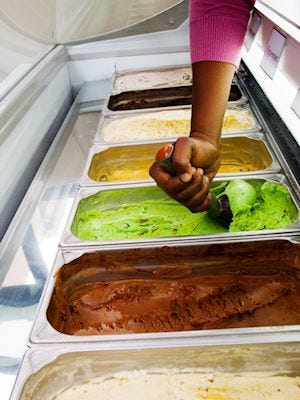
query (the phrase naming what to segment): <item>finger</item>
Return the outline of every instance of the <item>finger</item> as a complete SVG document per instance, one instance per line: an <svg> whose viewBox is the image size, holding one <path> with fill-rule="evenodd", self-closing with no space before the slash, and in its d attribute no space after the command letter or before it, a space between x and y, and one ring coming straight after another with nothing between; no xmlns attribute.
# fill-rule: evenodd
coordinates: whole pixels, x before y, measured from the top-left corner
<svg viewBox="0 0 300 400"><path fill-rule="evenodd" d="M156 181L158 185L163 185L170 179L171 175L156 162L155 162L150 166L149 171L149 175Z"/></svg>
<svg viewBox="0 0 300 400"><path fill-rule="evenodd" d="M202 180L202 178L197 181L189 186L188 188L178 193L177 193L176 197L179 201L187 206L187 207L192 208L199 205L200 204L206 199L209 193L209 181L207 177L205 176Z"/></svg>
<svg viewBox="0 0 300 400"><path fill-rule="evenodd" d="M209 193L208 195L204 201L188 207L193 213L202 212L207 211L211 203L211 199Z"/></svg>
<svg viewBox="0 0 300 400"><path fill-rule="evenodd" d="M181 201L186 201L193 197L204 189L205 186L207 186L206 181L206 177L204 181L202 170L201 173L199 169L198 168L196 172L193 176L189 184L182 188L182 189L178 194L178 199Z"/></svg>
<svg viewBox="0 0 300 400"><path fill-rule="evenodd" d="M189 183L185 182L182 181L179 176L175 176L175 177L171 175L167 172L156 162L150 166L149 172L150 176L156 181L157 185L163 189L166 193L173 197L179 192L183 190L187 187Z"/></svg>

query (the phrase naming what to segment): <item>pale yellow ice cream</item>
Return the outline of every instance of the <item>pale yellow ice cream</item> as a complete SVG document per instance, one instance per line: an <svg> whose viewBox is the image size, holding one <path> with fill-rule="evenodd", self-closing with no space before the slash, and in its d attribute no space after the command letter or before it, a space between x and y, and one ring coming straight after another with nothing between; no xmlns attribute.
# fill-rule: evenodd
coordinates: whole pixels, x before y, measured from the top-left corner
<svg viewBox="0 0 300 400"><path fill-rule="evenodd" d="M108 142L137 141L170 138L174 138L182 136L188 136L190 132L191 114L191 109L179 109L175 110L162 111L150 113L142 113L138 115L121 117L115 118L107 122L102 129L100 136L103 140ZM255 128L255 121L249 109L245 108L231 108L226 110L222 130L223 133L234 132L239 132Z"/></svg>
<svg viewBox="0 0 300 400"><path fill-rule="evenodd" d="M166 86L174 86L192 84L192 70L190 66L187 67L181 67L169 69L154 70L143 71L128 73L124 73L117 76L114 85L114 90L129 90L145 88L156 88Z"/></svg>
<svg viewBox="0 0 300 400"><path fill-rule="evenodd" d="M207 373L187 370L186 371L171 370L147 370L122 372L97 378L80 385L75 385L47 398L47 400L92 400L96 399L107 400L197 400L203 399L210 400L264 400L268 399L277 400L295 400L300 398L300 378L284 376L284 374L242 372L238 374L230 373Z"/></svg>
<svg viewBox="0 0 300 400"><path fill-rule="evenodd" d="M187 135L189 134L190 128L191 111L188 109L183 110L176 110L156 112L118 118L107 123L103 130L103 137L104 141L119 141L142 140L161 138L177 137Z"/></svg>

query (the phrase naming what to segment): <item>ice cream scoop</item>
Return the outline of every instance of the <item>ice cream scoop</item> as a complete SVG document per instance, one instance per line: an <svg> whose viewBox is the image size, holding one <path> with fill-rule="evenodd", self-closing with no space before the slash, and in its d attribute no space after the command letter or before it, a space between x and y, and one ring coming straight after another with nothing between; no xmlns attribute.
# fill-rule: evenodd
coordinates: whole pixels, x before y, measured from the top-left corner
<svg viewBox="0 0 300 400"><path fill-rule="evenodd" d="M230 206L229 200L227 194L222 194L218 199L213 192L210 192L211 196L211 203L209 208L207 211L209 215L220 223L224 227L228 228L232 220L233 215ZM159 163L160 166L172 175L178 175L174 168L172 160L173 156L174 146L173 144L167 144L160 148L156 154L155 160Z"/></svg>

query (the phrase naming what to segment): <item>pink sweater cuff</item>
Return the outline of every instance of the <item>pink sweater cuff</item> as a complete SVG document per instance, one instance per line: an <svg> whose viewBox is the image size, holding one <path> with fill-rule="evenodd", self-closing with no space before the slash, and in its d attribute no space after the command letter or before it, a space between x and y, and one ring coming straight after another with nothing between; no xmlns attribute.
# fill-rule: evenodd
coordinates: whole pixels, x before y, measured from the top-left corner
<svg viewBox="0 0 300 400"><path fill-rule="evenodd" d="M190 20L190 38L191 60L192 63L199 61L219 61L231 63L238 67L240 60L240 51L243 44L246 29L248 21L248 16L237 19L234 19L230 16L203 16Z"/></svg>

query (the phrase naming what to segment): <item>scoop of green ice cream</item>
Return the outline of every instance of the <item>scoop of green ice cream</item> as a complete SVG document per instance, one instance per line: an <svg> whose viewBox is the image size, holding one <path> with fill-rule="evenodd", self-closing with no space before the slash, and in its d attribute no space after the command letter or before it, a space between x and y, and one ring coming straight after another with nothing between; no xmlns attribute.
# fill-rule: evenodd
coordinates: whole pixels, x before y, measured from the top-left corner
<svg viewBox="0 0 300 400"><path fill-rule="evenodd" d="M276 229L289 226L296 222L298 217L298 211L286 187L280 184L273 182L267 181L260 186L259 197L252 207L246 207L238 213L234 214L232 222L229 229L231 232L248 231L268 229Z"/></svg>
<svg viewBox="0 0 300 400"><path fill-rule="evenodd" d="M249 183L241 179L236 179L231 181L230 181L226 187L225 192L229 200L230 208L232 212L233 216L243 211L248 210L255 204L257 200L257 196L256 191L253 186Z"/></svg>

